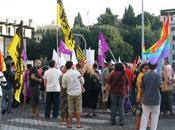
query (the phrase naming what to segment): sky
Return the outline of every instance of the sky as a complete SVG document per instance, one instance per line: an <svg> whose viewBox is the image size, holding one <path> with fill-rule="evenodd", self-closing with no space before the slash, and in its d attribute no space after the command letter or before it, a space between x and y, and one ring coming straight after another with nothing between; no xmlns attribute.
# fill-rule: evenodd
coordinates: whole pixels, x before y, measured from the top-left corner
<svg viewBox="0 0 175 130"><path fill-rule="evenodd" d="M7 18L11 21L15 19L20 20L22 19L26 25L29 19L33 19L33 25L47 25L51 24L52 21L56 20L56 6L57 0L0 0L1 5L0 10L0 21ZM125 8L127 8L130 3L134 9L134 11L136 15L141 13L141 1L143 0L62 0L70 26L72 26L74 21L75 15L76 17L79 11L82 17L84 25L91 25L97 22L97 17L104 13L106 8L111 8L111 9L114 15L115 14L119 15L119 18L122 18ZM152 14L158 15L160 14L160 10L165 9L170 9L175 8L175 1L173 0L144 0L144 10Z"/></svg>

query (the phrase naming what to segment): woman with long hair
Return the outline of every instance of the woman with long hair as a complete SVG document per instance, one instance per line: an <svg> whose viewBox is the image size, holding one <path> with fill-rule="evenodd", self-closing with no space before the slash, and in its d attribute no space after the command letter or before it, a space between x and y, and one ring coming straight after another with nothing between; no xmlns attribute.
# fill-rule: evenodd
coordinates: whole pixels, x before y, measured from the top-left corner
<svg viewBox="0 0 175 130"><path fill-rule="evenodd" d="M98 84L98 80L93 69L91 65L87 64L85 64L83 68L84 75L83 76L85 81L84 85L85 91L83 94L83 106L84 108L91 109L93 111L92 115L95 116L96 116L95 112L97 104L99 90L97 89L99 88ZM86 115L87 116L91 116L90 113L89 109Z"/></svg>
<svg viewBox="0 0 175 130"><path fill-rule="evenodd" d="M119 63L115 64L115 66L114 70L111 74L108 81L109 89L111 100L111 125L115 125L116 123L116 114L118 111L119 117L119 125L124 125L124 106L125 96L129 95L128 94L128 79L125 73L123 64L122 63Z"/></svg>

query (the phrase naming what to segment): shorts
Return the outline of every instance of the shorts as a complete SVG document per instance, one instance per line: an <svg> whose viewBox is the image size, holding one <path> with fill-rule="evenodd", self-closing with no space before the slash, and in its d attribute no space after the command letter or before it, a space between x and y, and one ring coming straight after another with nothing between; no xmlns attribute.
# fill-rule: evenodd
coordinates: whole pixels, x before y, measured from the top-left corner
<svg viewBox="0 0 175 130"><path fill-rule="evenodd" d="M82 112L82 95L80 94L81 95L74 96L68 95L68 112L73 113L74 112ZM75 107L75 111L74 110Z"/></svg>
<svg viewBox="0 0 175 130"><path fill-rule="evenodd" d="M39 105L39 93L40 91L39 86L32 86L31 88L30 86L31 94L31 107L35 107Z"/></svg>
<svg viewBox="0 0 175 130"><path fill-rule="evenodd" d="M102 86L102 102L105 103L103 102L108 102L109 92L110 91L106 91L104 86Z"/></svg>

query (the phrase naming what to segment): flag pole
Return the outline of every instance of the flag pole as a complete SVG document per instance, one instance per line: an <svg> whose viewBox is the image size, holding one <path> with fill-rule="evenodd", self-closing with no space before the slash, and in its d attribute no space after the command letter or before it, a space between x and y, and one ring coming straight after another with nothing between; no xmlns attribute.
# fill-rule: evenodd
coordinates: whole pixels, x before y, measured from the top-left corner
<svg viewBox="0 0 175 130"><path fill-rule="evenodd" d="M114 59L114 60L116 64L116 60L113 53L109 47L109 50L111 54L113 59Z"/></svg>
<svg viewBox="0 0 175 130"><path fill-rule="evenodd" d="M145 43L144 34L144 0L142 0L142 37L141 41L142 39L141 44L141 54L143 60L143 54L142 50L144 47L144 41Z"/></svg>

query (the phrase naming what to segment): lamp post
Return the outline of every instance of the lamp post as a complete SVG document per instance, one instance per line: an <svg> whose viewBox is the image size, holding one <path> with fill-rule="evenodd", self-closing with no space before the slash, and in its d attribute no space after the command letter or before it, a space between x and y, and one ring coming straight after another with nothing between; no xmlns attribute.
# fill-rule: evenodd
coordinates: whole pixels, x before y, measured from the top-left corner
<svg viewBox="0 0 175 130"><path fill-rule="evenodd" d="M85 56L86 56L86 52L87 44L85 39L83 35L81 34L74 33L73 35L77 37L81 37L83 39L84 43Z"/></svg>
<svg viewBox="0 0 175 130"><path fill-rule="evenodd" d="M142 50L144 47L144 43L145 45L144 41L145 43L144 34L144 0L142 0L142 33L141 46L141 55L143 60L143 54Z"/></svg>

